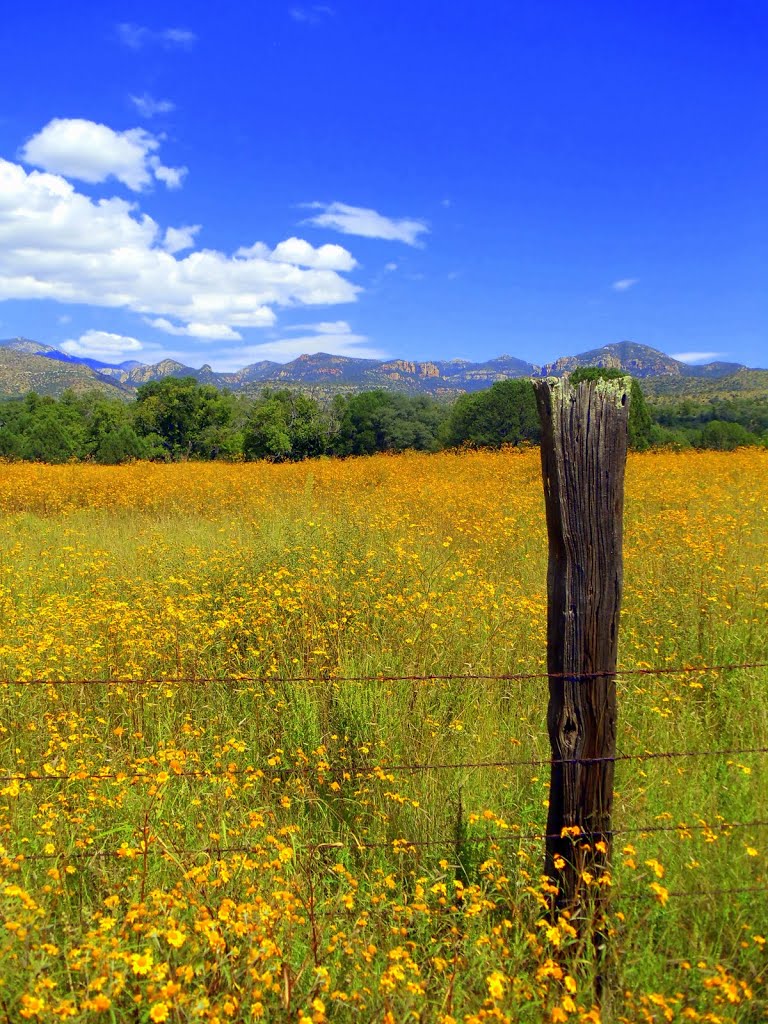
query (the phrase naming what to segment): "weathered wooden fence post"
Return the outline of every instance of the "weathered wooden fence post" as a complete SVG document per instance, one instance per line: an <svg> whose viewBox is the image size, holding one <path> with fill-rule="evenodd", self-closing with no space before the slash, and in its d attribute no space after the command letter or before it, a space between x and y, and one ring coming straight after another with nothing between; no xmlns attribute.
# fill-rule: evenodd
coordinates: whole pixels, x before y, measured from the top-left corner
<svg viewBox="0 0 768 1024"><path fill-rule="evenodd" d="M534 381L542 432L541 456L549 545L548 580L548 658L549 690L548 727L552 754L545 864L545 872L558 890L553 906L557 910L601 902L602 880L609 863L617 714L615 681L622 582L622 526L630 378L586 381L572 387L567 378Z"/></svg>

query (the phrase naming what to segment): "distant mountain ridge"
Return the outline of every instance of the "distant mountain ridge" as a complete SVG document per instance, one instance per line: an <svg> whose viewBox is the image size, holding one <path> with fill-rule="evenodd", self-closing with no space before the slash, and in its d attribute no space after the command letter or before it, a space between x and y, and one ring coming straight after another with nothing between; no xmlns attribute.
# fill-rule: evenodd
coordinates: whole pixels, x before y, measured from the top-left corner
<svg viewBox="0 0 768 1024"><path fill-rule="evenodd" d="M722 377L748 368L743 364L728 362L714 362L698 365L685 363L650 347L627 341L610 344L570 357L564 357L542 368L542 375L559 376L566 372L571 372L581 366L595 366L620 369L638 378L653 377L667 375L690 377Z"/></svg>
<svg viewBox="0 0 768 1024"><path fill-rule="evenodd" d="M299 388L322 393L351 392L376 388L444 397L484 389L501 380L524 377L559 376L580 366L599 366L619 369L648 381L673 381L691 378L721 380L747 371L768 376L768 371L748 371L743 364L723 362L692 366L653 348L628 341L610 344L540 366L506 355L480 363L458 359L443 361L375 360L320 353L302 355L285 364L264 360L231 372L214 371L208 364L196 369L170 359L149 365L130 360L117 364L72 355L24 337L0 341L0 396L17 396L32 390L56 396L68 388L80 391L95 389L129 399L141 384L166 378L191 376L203 383L251 394L266 386Z"/></svg>

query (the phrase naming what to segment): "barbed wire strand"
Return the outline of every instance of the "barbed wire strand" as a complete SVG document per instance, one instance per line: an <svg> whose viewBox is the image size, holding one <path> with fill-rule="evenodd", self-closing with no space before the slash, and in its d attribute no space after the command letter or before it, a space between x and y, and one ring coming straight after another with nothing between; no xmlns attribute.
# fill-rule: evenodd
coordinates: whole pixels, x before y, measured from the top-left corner
<svg viewBox="0 0 768 1024"><path fill-rule="evenodd" d="M223 855L260 853L264 848L253 844L221 847L183 848L167 848L153 836L134 847L104 850L86 850L46 853L30 853L6 851L1 857L19 862L42 860L60 860L115 858L131 861L148 854L170 857L194 856L209 856L218 858ZM309 852L324 850L337 850L392 849L400 853L406 853L413 849L457 847L456 837L443 837L438 839L414 840L399 838L383 841L355 841L329 840L306 844L303 849ZM768 827L768 820L758 819L744 822L731 822L665 825L643 825L610 830L610 837L671 832L690 833L695 832L728 833L732 830ZM462 838L459 845L480 845L488 843L507 843L564 838L561 834L511 832L503 835L492 833L481 836ZM572 837L574 843L587 837L582 834Z"/></svg>
<svg viewBox="0 0 768 1024"><path fill-rule="evenodd" d="M768 661L699 666L641 668L585 673L561 673L539 672L494 674L486 673L336 676L325 674L298 676L153 677L124 679L2 680L0 686L105 686L117 688L138 685L282 684L294 683L492 681L524 681L561 679L567 681L626 676L672 676L768 668ZM737 756L768 752L768 747L620 754L610 757L557 759L532 759L424 764L375 765L368 768L349 766L358 775L364 771L370 774L406 771L459 770L481 768L535 767L556 764L592 764L623 761L718 756ZM166 858L258 853L258 848L250 846L174 850L158 846L146 840L142 845L128 852L121 850L94 850L65 853L5 853L3 857L20 862L43 860L119 858L128 861L150 854L160 854ZM768 820L710 824L643 825L611 830L610 837L671 832L690 833L697 831L728 833L735 829L768 827ZM426 840L355 841L354 844L332 841L310 844L306 850L346 849L350 850L391 848L399 852L434 847L456 847L455 837ZM237 769L214 774L206 770L174 772L167 778L228 778L234 775L262 776L316 770L318 766L304 765ZM117 772L97 775L70 774L0 776L0 781L52 781L67 780L94 781L109 779L157 781L154 774ZM742 893L768 892L768 885L730 888L666 891L667 898L704 898ZM560 835L514 832L508 835L488 835L461 839L463 844L501 843L555 839ZM618 894L621 899L658 899L657 894Z"/></svg>
<svg viewBox="0 0 768 1024"><path fill-rule="evenodd" d="M693 899L742 894L768 893L768 886L758 885L754 886L732 887L692 890L665 890L663 896L664 903L668 898L688 898ZM12 858L18 862L41 859L92 859L121 856L115 851L92 851L67 855L48 854L18 855ZM233 848L211 848L196 850L161 850L162 854L171 860L175 857L192 855L197 856L206 855L219 857L223 853L231 852L240 853L256 852L252 847ZM662 902L661 894L657 893L631 893L611 892L608 898L611 902L628 900L633 901L645 900ZM158 853L157 847L149 847L145 850L139 847L132 856L123 855L122 860L135 861L150 853ZM336 849L343 848L344 844L333 842L308 847L307 850ZM455 840L446 840L446 845L455 843ZM768 822L750 823L768 825Z"/></svg>
<svg viewBox="0 0 768 1024"><path fill-rule="evenodd" d="M768 886L748 886L746 887L718 888L695 890L674 890L665 892L664 898L708 898L719 896L749 893L768 893ZM660 897L652 893L639 893L635 894L625 893L618 893L614 898L618 900L632 900L653 899L660 903Z"/></svg>
<svg viewBox="0 0 768 1024"><path fill-rule="evenodd" d="M716 665L673 667L666 666L619 669L613 671L552 673L542 670L537 672L488 674L481 673L416 674L398 675L384 674L339 676L323 673L300 676L240 675L222 676L184 676L172 677L50 679L41 678L0 680L0 687L21 686L97 686L120 687L134 685L207 685L219 683L275 683L280 684L322 682L402 682L479 681L529 681L547 679L558 679L574 681L611 677L657 675L676 675L724 672L768 668L768 662L748 662Z"/></svg>
<svg viewBox="0 0 768 1024"><path fill-rule="evenodd" d="M751 747L708 750L657 752L646 752L597 757L550 759L524 759L493 761L356 765L321 766L310 762L294 765L265 765L214 771L203 769L164 772L168 777L164 782L174 778L205 780L227 779L240 776L259 778L274 774L299 774L311 771L329 777L338 774L351 774L358 778L362 775L373 776L395 772L419 772L489 768L537 767L556 765L586 765L649 760L768 754L768 747ZM111 781L121 781L157 783L158 774L127 769L103 773L86 773L82 772L35 774L12 774L0 775L0 782Z"/></svg>

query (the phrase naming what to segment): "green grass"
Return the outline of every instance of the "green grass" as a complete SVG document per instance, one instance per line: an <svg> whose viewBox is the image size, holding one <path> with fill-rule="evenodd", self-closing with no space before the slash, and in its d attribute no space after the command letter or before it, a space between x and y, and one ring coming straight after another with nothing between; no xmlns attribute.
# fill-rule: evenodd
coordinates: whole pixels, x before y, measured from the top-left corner
<svg viewBox="0 0 768 1024"><path fill-rule="evenodd" d="M21 510L22 466L0 538L0 657L3 678L190 678L199 680L114 686L6 686L0 700L0 762L7 773L124 773L119 778L2 782L2 952L8 969L0 986L0 1019L19 1020L22 993L45 1002L29 1019L61 1020L61 1000L74 999L74 1020L100 1019L85 1005L103 975L114 1021L148 1020L151 1007L167 1003L172 1020L247 1019L258 1002L269 1021L322 1014L311 1002L321 997L332 1020L466 1019L543 1020L569 996L563 979L547 973L549 960L576 980L574 1019L588 1019L595 962L590 945L562 934L547 940L535 892L544 860L540 834L546 822L548 765L374 772L372 766L547 760L546 680L340 681L337 676L531 672L544 666L546 546L535 457L500 454L254 468L136 467L115 476L52 470L45 490ZM683 1009L739 1022L765 1019L763 934L768 918L767 892L654 899L652 881L673 893L767 886L765 828L720 828L722 824L768 820L764 753L619 762L616 773L614 871L604 1020L682 1019ZM766 457L751 452L729 455L633 457L628 470L625 587L621 640L622 667L764 661L768 643ZM685 675L620 676L619 753L714 750L768 746L765 668ZM166 973L135 974L129 958L149 948ZM189 852L222 847L254 848L252 860ZM173 918L189 935L178 951L162 939ZM463 902L439 895L456 878L469 888ZM88 498L119 480L110 508ZM487 978L501 971L505 995L494 1003ZM181 992L166 998L160 990L179 970ZM386 981L402 947L405 977ZM211 918L225 940L223 950L205 929ZM51 843L51 859L19 860L17 854L43 854ZM124 843L136 857L107 857ZM393 849L396 838L429 845ZM684 823L690 832L651 830ZM330 972L327 993L315 966Z"/></svg>

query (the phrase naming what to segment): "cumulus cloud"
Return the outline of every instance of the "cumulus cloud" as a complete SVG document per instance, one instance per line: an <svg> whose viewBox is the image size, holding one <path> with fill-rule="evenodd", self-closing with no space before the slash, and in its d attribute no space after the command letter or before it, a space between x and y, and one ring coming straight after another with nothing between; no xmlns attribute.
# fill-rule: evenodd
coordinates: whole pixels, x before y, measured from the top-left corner
<svg viewBox="0 0 768 1024"><path fill-rule="evenodd" d="M178 228L170 227L166 229L163 241L163 248L170 253L174 253L195 247L195 236L201 229L201 225L191 225Z"/></svg>
<svg viewBox="0 0 768 1024"><path fill-rule="evenodd" d="M340 273L356 265L351 255L340 246L313 246L291 239L273 249L260 242L230 255L211 249L194 250L181 259L166 248L189 239L190 228L171 229L171 235L132 203L117 197L92 200L59 175L26 170L18 164L0 159L0 299L43 299L130 310L146 316L165 319L189 336L223 336L224 330L268 326L275 322L275 307L331 305L354 302L360 289Z"/></svg>
<svg viewBox="0 0 768 1024"><path fill-rule="evenodd" d="M187 167L179 167L175 168L163 166L157 157L151 157L149 163L155 177L166 185L170 189L180 188L184 177L187 173Z"/></svg>
<svg viewBox="0 0 768 1024"><path fill-rule="evenodd" d="M639 279L631 278L625 278L613 282L611 286L614 291L623 292L628 290L638 283Z"/></svg>
<svg viewBox="0 0 768 1024"><path fill-rule="evenodd" d="M350 326L346 321L341 320L330 322L320 322L314 325L314 330L318 333L326 335L340 335L344 334L348 335L352 334Z"/></svg>
<svg viewBox="0 0 768 1024"><path fill-rule="evenodd" d="M336 202L326 204L314 202L306 205L310 208L323 211L311 217L306 222L316 226L335 230L345 234L378 239L400 241L415 247L422 245L419 235L429 232L429 227L424 221L409 219L395 219L387 217L372 209L356 207L347 204Z"/></svg>
<svg viewBox="0 0 768 1024"><path fill-rule="evenodd" d="M146 323L156 329L160 330L169 335L211 340L242 340L242 335L225 324L208 324L196 322L192 322L183 326L175 325L165 318L145 318Z"/></svg>
<svg viewBox="0 0 768 1024"><path fill-rule="evenodd" d="M130 95L129 99L141 116L149 119L157 115L162 114L171 113L176 109L176 105L172 101L165 99L155 99L148 92L140 96Z"/></svg>
<svg viewBox="0 0 768 1024"><path fill-rule="evenodd" d="M687 363L704 363L720 359L728 353L720 352L691 351L672 354L671 358Z"/></svg>
<svg viewBox="0 0 768 1024"><path fill-rule="evenodd" d="M117 25L116 29L118 38L124 45L131 49L138 50L150 45L159 45L167 49L174 48L190 49L197 40L196 34L188 29L173 27L160 30L153 30L135 23L125 22Z"/></svg>
<svg viewBox="0 0 768 1024"><path fill-rule="evenodd" d="M81 119L54 118L25 144L20 153L24 161L43 170L90 183L101 183L112 176L134 191L139 191L157 180L164 182L168 188L179 187L187 168L164 167L156 153L160 145L160 139L143 129L137 128L119 132L99 123Z"/></svg>
<svg viewBox="0 0 768 1024"><path fill-rule="evenodd" d="M132 337L99 330L88 330L77 339L70 339L62 343L61 350L71 355L94 358L109 361L126 353L134 353L142 350L144 346L138 339Z"/></svg>
<svg viewBox="0 0 768 1024"><path fill-rule="evenodd" d="M335 244L325 244L315 249L308 241L294 237L279 243L272 252L264 243L256 243L249 247L240 247L235 255L246 258L261 258L279 262L286 262L309 268L342 271L351 271L358 265L347 249Z"/></svg>

